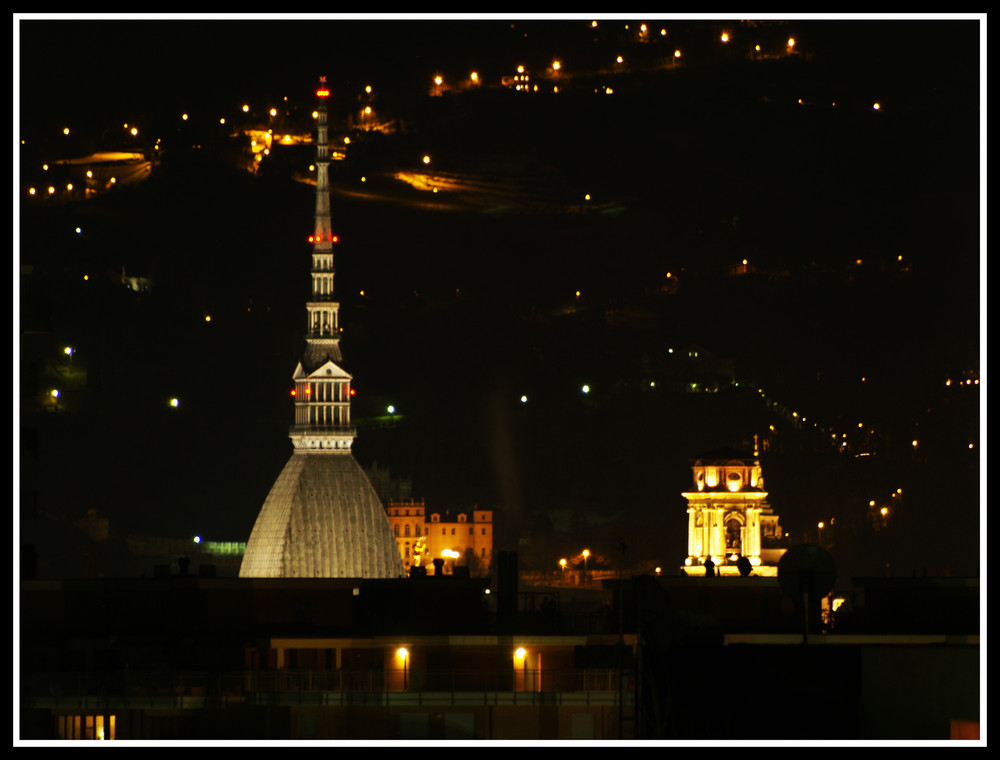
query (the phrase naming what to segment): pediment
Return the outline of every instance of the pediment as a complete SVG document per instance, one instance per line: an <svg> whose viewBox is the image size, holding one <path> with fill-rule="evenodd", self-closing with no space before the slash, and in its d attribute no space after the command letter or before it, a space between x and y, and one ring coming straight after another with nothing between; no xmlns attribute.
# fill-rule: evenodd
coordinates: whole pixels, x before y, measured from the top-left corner
<svg viewBox="0 0 1000 760"><path fill-rule="evenodd" d="M313 380L327 379L351 380L352 376L332 361L326 361L310 373L306 373L301 362L297 365L293 376L293 380L315 379Z"/></svg>

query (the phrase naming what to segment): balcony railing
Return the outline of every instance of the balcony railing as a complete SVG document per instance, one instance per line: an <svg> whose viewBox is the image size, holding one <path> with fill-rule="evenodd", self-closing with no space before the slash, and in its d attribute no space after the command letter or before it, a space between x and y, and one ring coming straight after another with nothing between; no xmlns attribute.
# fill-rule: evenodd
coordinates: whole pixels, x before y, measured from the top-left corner
<svg viewBox="0 0 1000 760"><path fill-rule="evenodd" d="M617 705L619 676L617 669L472 671L374 670L300 670L280 669L217 673L193 673L37 674L31 678L31 706L39 708L192 708L271 704L322 704L327 705L369 703L456 704L576 704ZM624 699L631 703L632 673L625 672Z"/></svg>

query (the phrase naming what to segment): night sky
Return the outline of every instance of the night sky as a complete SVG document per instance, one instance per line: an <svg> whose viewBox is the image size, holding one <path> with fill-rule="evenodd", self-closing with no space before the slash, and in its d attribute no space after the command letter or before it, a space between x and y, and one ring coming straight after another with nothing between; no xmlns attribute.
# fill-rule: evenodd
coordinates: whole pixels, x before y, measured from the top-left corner
<svg viewBox="0 0 1000 760"><path fill-rule="evenodd" d="M313 148L275 148L254 175L239 166L239 129L259 123L292 133L312 132L313 89L320 74L330 81L332 136L352 142L330 171L345 368L355 376L356 456L364 467L377 462L435 509L496 508L499 549L517 550L528 567L546 568L583 545L609 558L624 541L632 561L676 568L685 556L690 459L710 450L769 442L761 457L769 498L792 542L817 541L817 521L839 525L822 536L845 575L979 574L983 304L981 298L980 22L975 19L745 22L631 19L532 21L22 20L16 29L15 116L19 244L17 425L22 544L65 532L91 508L109 518L112 534L247 540L259 507L290 453L291 376L302 347L314 189L304 182ZM54 162L103 150L154 151L159 155L149 180L83 200L27 195L62 170ZM713 394L673 387L692 345L733 362L736 384ZM420 192L393 178L398 172L427 172L489 189L480 194ZM554 59L561 60L560 92L518 93L498 86L522 64L540 82ZM397 129L387 134L348 129L347 118L367 101ZM111 282L123 269L154 284L140 296ZM59 378L75 378L56 409L47 394ZM872 519L869 502L892 507L888 521ZM435 74L446 80L442 94L430 96ZM461 85L474 68L482 86Z"/></svg>

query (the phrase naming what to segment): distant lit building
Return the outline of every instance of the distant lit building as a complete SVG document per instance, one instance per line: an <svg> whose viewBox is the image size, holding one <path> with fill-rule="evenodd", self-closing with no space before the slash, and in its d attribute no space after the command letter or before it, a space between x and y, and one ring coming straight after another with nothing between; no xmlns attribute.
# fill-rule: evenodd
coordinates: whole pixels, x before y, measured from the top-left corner
<svg viewBox="0 0 1000 760"><path fill-rule="evenodd" d="M778 517L768 503L760 464L755 455L748 456L732 450L718 450L696 459L692 466L693 490L682 494L687 501L688 525L688 552L684 569L687 574L704 575L706 562L710 559L717 575L740 575L740 559L748 560L755 576L774 576L777 572L777 563L784 551L780 546L782 535Z"/></svg>
<svg viewBox="0 0 1000 760"><path fill-rule="evenodd" d="M404 571L381 500L350 450L356 432L350 421L351 375L341 368L339 305L334 299L334 255L329 190L329 155L326 100L330 94L324 80L318 88L316 186L310 297L306 304L305 349L293 375L294 421L289 434L295 449L264 502L249 538L239 574L244 578L402 578Z"/></svg>
<svg viewBox="0 0 1000 760"><path fill-rule="evenodd" d="M493 510L475 507L468 511L452 512L427 511L423 500L390 500L387 507L388 518L404 565L408 573L412 566L431 567L435 559L443 559L443 572L450 575L456 567L468 567L471 576L487 576L491 573L493 542Z"/></svg>

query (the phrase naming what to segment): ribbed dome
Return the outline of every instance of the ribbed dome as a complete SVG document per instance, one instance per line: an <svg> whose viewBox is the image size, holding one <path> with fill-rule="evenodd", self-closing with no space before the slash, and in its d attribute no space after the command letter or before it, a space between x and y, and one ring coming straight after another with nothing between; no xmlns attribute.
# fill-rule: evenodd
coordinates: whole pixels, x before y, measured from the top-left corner
<svg viewBox="0 0 1000 760"><path fill-rule="evenodd" d="M397 578L406 574L382 504L364 472L351 453L295 451L274 484L258 516L247 545L240 571L241 577L337 578Z"/></svg>

